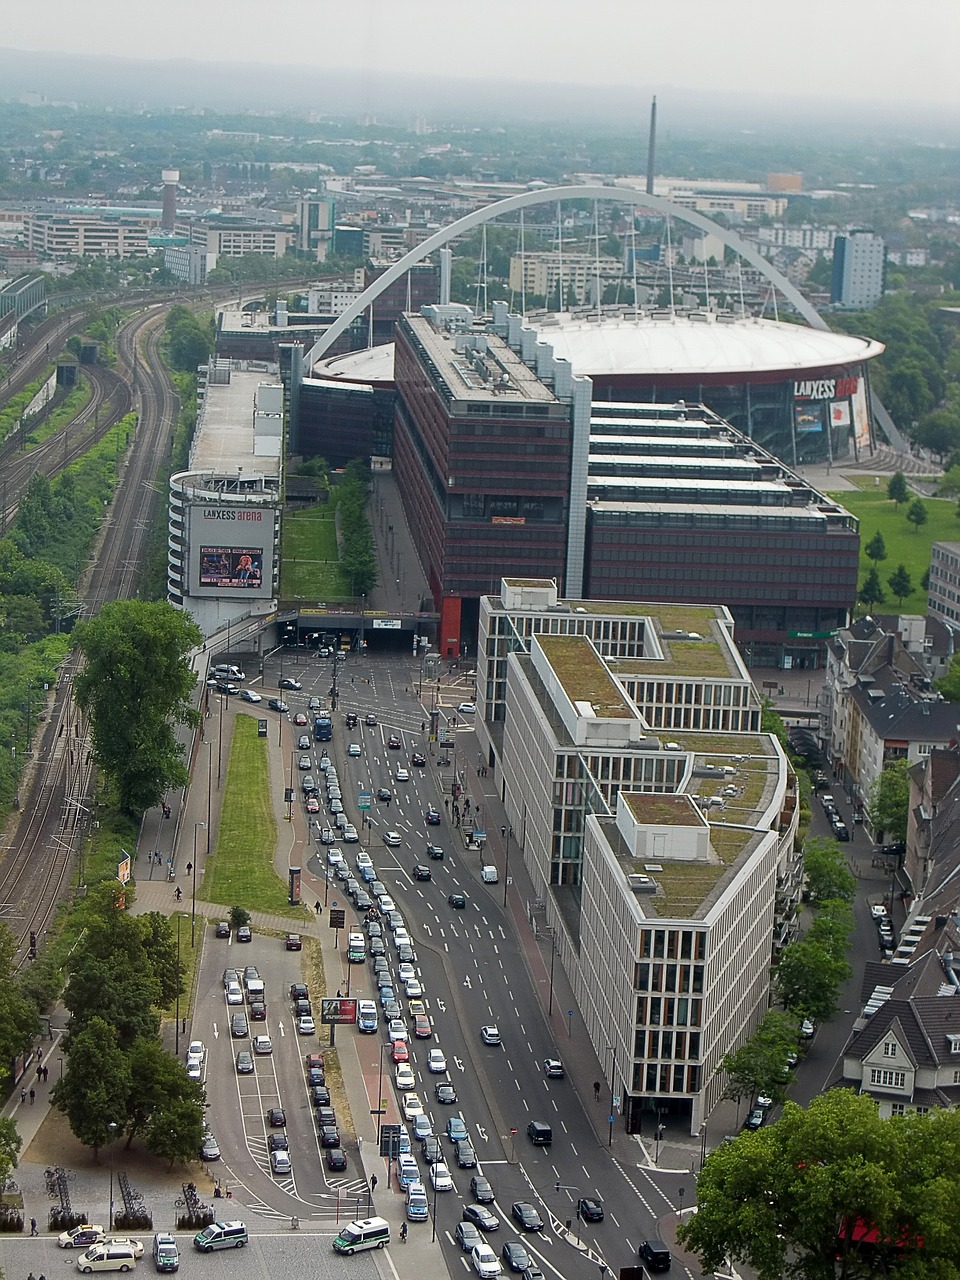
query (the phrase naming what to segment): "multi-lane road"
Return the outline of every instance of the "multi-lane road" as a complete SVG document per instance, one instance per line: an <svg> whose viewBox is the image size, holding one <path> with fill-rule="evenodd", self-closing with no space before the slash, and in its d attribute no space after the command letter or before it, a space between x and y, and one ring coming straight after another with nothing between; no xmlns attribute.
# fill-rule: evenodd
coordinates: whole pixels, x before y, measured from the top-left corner
<svg viewBox="0 0 960 1280"><path fill-rule="evenodd" d="M456 1190L435 1196L437 1234L452 1272L469 1265L453 1238L476 1169L457 1169L452 1144L442 1135L449 1115L462 1115L476 1150L480 1172L493 1183L499 1228L490 1238L498 1254L504 1240L521 1238L545 1277L596 1278L597 1267L633 1265L641 1239L658 1233L657 1221L678 1205L677 1186L684 1183L688 1206L694 1198L692 1179L648 1172L637 1163L613 1159L583 1107L607 1105L579 1092L571 1078L547 1078L544 1059L564 1056L551 1031L513 919L503 908L503 884L483 884L478 853L467 850L444 805L452 769L440 769L421 728L425 718L410 677L411 660L398 657L351 658L342 667L333 743L311 745L314 766L325 748L336 765L346 810L361 832L360 844L337 843L353 872L357 850L368 850L414 941L434 1038L408 1040L416 1087L453 1175ZM255 937L250 946L208 939L205 949L194 1033L207 1041L212 1124L224 1153L224 1175L279 1218L299 1213L323 1220L366 1208L366 1185L351 1143L345 1173L326 1169L308 1096L304 1054L319 1047L315 1038L297 1036L287 993L300 974L299 954L284 951L282 940ZM256 1058L254 1076L237 1076L234 1052L251 1042L232 1039L221 979L224 966L258 965L267 986L272 1057ZM341 1026L337 1043L353 1036L370 1107L376 1110L380 1088L398 1104L384 1021L376 1037ZM309 696L327 696L330 668L302 651L299 663L286 652L283 675L301 680L304 688L283 694L293 713L306 710ZM267 1111L278 1103L286 1109L293 1175L277 1178L269 1172ZM475 759L475 738L455 706L470 694L468 685L443 687L445 717L458 720L456 760ZM297 789L295 821L311 828L311 869L326 873L326 849L315 840L328 812L307 816ZM522 1234L510 1216L514 1201L531 1201L545 1222L544 1232ZM352 997L378 999L377 986L371 963L349 966ZM576 1202L582 1196L602 1200L606 1220L596 1224L577 1221ZM534 1147L525 1134L531 1119L549 1123L554 1135L551 1147ZM326 897L346 906L348 923L359 918L340 881L333 878ZM341 936L341 970L325 974L329 991L347 984L346 935ZM447 1057L446 1077L427 1071L427 1052L438 1045ZM452 1107L435 1101L435 1084L448 1077L459 1097ZM356 801L361 790L374 794L369 828L362 828ZM289 761L302 728L284 725L284 759ZM479 1028L491 1022L500 1028L501 1045L484 1045ZM260 689L265 696L276 692L278 670L269 662ZM398 956L385 926L386 952L394 975ZM381 839L388 829L400 833L402 844L388 848ZM430 806L442 813L442 825L426 825L425 814ZM344 713L351 709L361 717L356 729L345 729ZM427 842L443 847L444 859L427 859ZM415 879L414 864L430 866L431 881ZM389 805L375 799L381 785L393 792ZM448 903L452 892L467 897L464 910ZM425 767L410 763L418 750L428 758ZM408 781L396 780L398 766L410 772ZM366 712L376 714L376 726L364 725ZM350 743L360 744L360 756L348 755ZM429 1188L428 1167L420 1160L423 1179ZM266 1024L250 1023L254 1035Z"/></svg>

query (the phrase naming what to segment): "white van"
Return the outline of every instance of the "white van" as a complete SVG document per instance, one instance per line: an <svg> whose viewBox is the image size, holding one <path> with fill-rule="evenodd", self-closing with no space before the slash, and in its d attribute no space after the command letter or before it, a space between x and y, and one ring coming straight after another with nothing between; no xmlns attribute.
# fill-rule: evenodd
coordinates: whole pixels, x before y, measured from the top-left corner
<svg viewBox="0 0 960 1280"><path fill-rule="evenodd" d="M137 1249L134 1243L117 1241L96 1244L83 1253L77 1260L77 1267L80 1272L87 1274L97 1271L118 1271L126 1273L136 1268Z"/></svg>
<svg viewBox="0 0 960 1280"><path fill-rule="evenodd" d="M345 1226L333 1240L333 1249L339 1253L350 1255L363 1250L375 1248L383 1248L390 1243L390 1225L384 1218L374 1217L369 1219L352 1221Z"/></svg>
<svg viewBox="0 0 960 1280"><path fill-rule="evenodd" d="M238 666L229 664L219 664L213 668L212 675L218 679L228 681L243 681L246 679L245 674Z"/></svg>

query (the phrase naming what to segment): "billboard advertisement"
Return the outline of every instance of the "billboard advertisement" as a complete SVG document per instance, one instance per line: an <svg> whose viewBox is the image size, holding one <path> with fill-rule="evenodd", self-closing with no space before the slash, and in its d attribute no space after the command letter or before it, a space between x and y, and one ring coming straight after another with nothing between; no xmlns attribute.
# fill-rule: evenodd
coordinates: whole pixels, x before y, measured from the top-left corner
<svg viewBox="0 0 960 1280"><path fill-rule="evenodd" d="M189 534L189 593L196 596L212 596L270 598L274 593L274 546L275 510L271 507L234 506L197 503L190 506L187 515Z"/></svg>
<svg viewBox="0 0 960 1280"><path fill-rule="evenodd" d="M357 1000L352 998L322 998L321 1003L321 1023L326 1024L347 1024L356 1022Z"/></svg>

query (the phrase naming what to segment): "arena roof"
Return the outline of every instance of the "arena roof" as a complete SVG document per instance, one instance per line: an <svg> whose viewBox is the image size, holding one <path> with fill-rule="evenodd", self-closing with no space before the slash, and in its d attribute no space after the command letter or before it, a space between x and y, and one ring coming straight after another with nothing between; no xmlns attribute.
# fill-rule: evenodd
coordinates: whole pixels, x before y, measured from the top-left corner
<svg viewBox="0 0 960 1280"><path fill-rule="evenodd" d="M769 320L701 314L663 314L593 319L567 314L526 320L553 349L555 356L570 361L575 374L591 376L676 377L698 375L708 378L780 373L790 377L839 366L853 366L882 354L885 345L872 339ZM318 362L313 371L315 377L390 383L393 378L394 347L392 343Z"/></svg>

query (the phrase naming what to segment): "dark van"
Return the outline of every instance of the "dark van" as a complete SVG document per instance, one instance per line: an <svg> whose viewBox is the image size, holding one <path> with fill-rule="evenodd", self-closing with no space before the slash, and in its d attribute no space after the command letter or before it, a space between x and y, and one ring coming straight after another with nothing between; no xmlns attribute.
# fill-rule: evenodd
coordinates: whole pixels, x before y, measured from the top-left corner
<svg viewBox="0 0 960 1280"><path fill-rule="evenodd" d="M552 1128L549 1124L537 1121L531 1121L527 1127L527 1134L529 1138L534 1145L546 1146L552 1144Z"/></svg>

